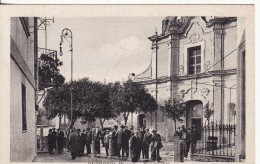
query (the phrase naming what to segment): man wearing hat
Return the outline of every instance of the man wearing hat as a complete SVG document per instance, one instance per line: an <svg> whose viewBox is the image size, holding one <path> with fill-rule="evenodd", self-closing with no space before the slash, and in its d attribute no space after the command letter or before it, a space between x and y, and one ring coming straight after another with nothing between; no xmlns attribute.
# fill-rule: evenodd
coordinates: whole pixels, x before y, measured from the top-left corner
<svg viewBox="0 0 260 164"><path fill-rule="evenodd" d="M69 136L69 140L70 150L72 158L73 161L76 157L78 152L79 136L75 130L76 129L72 129L72 131Z"/></svg>
<svg viewBox="0 0 260 164"><path fill-rule="evenodd" d="M79 137L80 135L80 139L79 144L80 142L79 149L80 149L79 152L79 156L83 156L84 154L84 150L86 139L84 131L84 129L82 133L81 131Z"/></svg>
<svg viewBox="0 0 260 164"><path fill-rule="evenodd" d="M63 150L64 136L64 132L59 129L58 128L57 137L58 153L60 154Z"/></svg>
<svg viewBox="0 0 260 164"><path fill-rule="evenodd" d="M152 130L151 143L151 158L154 162L155 161L159 162L161 159L159 152L159 151L163 146L161 142L161 138L159 134L155 131L157 130L155 129Z"/></svg>
<svg viewBox="0 0 260 164"><path fill-rule="evenodd" d="M185 147L184 157L187 158L189 150L190 150L191 138L191 128L188 128L188 130L186 132Z"/></svg>
<svg viewBox="0 0 260 164"><path fill-rule="evenodd" d="M87 129L86 135L85 133L86 139L86 143L87 155L90 154L91 154L91 145L90 147L92 140L92 133L89 127Z"/></svg>
<svg viewBox="0 0 260 164"><path fill-rule="evenodd" d="M149 128L147 128L146 127L145 132L142 142L143 149L144 159L147 160L149 159L149 147L151 140L151 134L149 132Z"/></svg>
<svg viewBox="0 0 260 164"><path fill-rule="evenodd" d="M135 130L133 132L134 136L133 134L132 137L130 139L129 143L129 147L132 152L132 160L130 161L134 162L138 162L140 157L140 143L141 143L140 139L138 135L139 131Z"/></svg>
<svg viewBox="0 0 260 164"><path fill-rule="evenodd" d="M142 143L144 136L145 132L144 127L140 127L139 129L139 133L138 133L140 141L141 141L140 144L141 150L140 148L139 152L140 150L139 155L140 156L142 152L142 156L144 160L145 159L144 155L143 142Z"/></svg>
<svg viewBox="0 0 260 164"><path fill-rule="evenodd" d="M81 155L81 140L80 136L81 130L79 129L75 130L77 131L78 138L78 142L77 146L78 144L77 149L77 156L80 157Z"/></svg>
<svg viewBox="0 0 260 164"><path fill-rule="evenodd" d="M121 157L121 153L120 153L122 149L122 157L124 157L123 141L124 136L125 138L125 133L123 129L124 129L124 125L122 125L121 124L120 129L117 133L117 146L118 150L117 154L118 152L118 157Z"/></svg>
<svg viewBox="0 0 260 164"><path fill-rule="evenodd" d="M109 152L108 154L109 148L109 141L110 137L109 132L111 131L107 130L106 129L106 133L104 137L104 143L106 154L106 156L109 156Z"/></svg>
<svg viewBox="0 0 260 164"><path fill-rule="evenodd" d="M56 139L57 135L56 130L54 127L52 130L52 134L53 140L52 138L53 142L53 149L57 150L56 149L56 145L57 147L56 143L57 144L56 140L57 138Z"/></svg>
<svg viewBox="0 0 260 164"><path fill-rule="evenodd" d="M54 146L53 141L53 136L52 129L49 129L48 140L48 152L49 154L53 154L53 144Z"/></svg>
<svg viewBox="0 0 260 164"><path fill-rule="evenodd" d="M92 131L92 141L94 141L95 145L95 150L92 151L96 151L97 154L100 154L100 146L101 132L98 125L97 124L96 129L95 127Z"/></svg>
<svg viewBox="0 0 260 164"><path fill-rule="evenodd" d="M113 147L112 150L113 150L113 154L111 155L115 156L118 155L117 144L117 136L118 138L117 132L118 126L116 125L114 125L114 128L112 132L111 139Z"/></svg>
<svg viewBox="0 0 260 164"><path fill-rule="evenodd" d="M129 128L126 126L124 128L124 133L125 131L124 135L125 134L123 138L123 147L125 154L126 152L126 156L128 159L129 155L129 140L131 137L131 131L127 129Z"/></svg>

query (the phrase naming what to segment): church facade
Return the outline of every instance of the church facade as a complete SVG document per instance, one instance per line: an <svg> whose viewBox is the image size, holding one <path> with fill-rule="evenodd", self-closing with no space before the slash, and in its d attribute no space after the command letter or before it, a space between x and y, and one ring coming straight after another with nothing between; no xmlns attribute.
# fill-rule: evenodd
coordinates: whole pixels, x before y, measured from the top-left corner
<svg viewBox="0 0 260 164"><path fill-rule="evenodd" d="M148 38L152 43L151 50L151 60L150 64L145 71L132 77L135 82L139 82L146 86L149 93L153 95L159 104L158 111L153 113L141 113L132 115L129 122L137 128L143 126L145 127L156 128L164 140L172 141L175 130L175 125L173 120L168 118L164 113L161 107L167 99L174 98L182 99L185 104L186 109L183 118L183 122L176 122L177 127L183 125L187 128L195 127L202 127L209 122L228 124L236 124L236 116L235 112L237 104L237 80L238 39L239 25L236 17L174 17L168 16L162 22L162 30L161 34L156 33L152 36ZM214 114L208 118L205 118L205 104L209 105L210 110L214 111Z"/></svg>

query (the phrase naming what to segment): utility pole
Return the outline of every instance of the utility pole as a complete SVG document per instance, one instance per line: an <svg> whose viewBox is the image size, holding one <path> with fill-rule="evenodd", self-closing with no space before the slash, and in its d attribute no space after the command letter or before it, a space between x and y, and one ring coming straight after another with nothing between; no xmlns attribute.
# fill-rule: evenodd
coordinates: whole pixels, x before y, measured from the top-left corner
<svg viewBox="0 0 260 164"><path fill-rule="evenodd" d="M158 39L157 28L155 33L156 35L155 45L156 47L155 46L156 50L156 72L155 77L156 75L155 80L156 78L155 84L156 90L155 88L156 92L156 96L155 94L156 102L158 105L158 83L157 85L158 77ZM157 113L158 107L157 110L155 112L155 129L157 129Z"/></svg>

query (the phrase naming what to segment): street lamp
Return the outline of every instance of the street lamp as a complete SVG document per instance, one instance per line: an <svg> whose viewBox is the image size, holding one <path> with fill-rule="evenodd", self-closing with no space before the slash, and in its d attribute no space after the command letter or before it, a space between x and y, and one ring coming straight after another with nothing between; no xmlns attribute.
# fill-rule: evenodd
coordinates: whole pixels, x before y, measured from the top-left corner
<svg viewBox="0 0 260 164"><path fill-rule="evenodd" d="M70 90L71 100L71 113L70 126L72 125L72 121L73 115L72 110L73 112L73 96L72 91L73 87L72 89L73 73L73 39L71 30L67 28L64 28L62 31L61 35L60 38L61 36L60 45L60 56L64 55L63 54L62 49L63 38L69 43L69 47L72 49L70 49L71 55L71 86Z"/></svg>

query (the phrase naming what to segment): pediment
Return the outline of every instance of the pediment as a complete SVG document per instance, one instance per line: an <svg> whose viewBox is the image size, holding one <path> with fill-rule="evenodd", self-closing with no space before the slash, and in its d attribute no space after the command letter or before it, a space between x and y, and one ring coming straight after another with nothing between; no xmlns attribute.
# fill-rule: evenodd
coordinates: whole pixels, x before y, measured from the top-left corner
<svg viewBox="0 0 260 164"><path fill-rule="evenodd" d="M200 35L205 33L207 26L206 28L206 23L204 19L201 18L203 17L196 17L196 18L190 21L184 29L183 32L183 36L185 37L189 37L191 39L190 37L194 37L195 33L196 34L199 34L196 36L195 37L199 37L198 35ZM196 38L198 39L200 38Z"/></svg>

